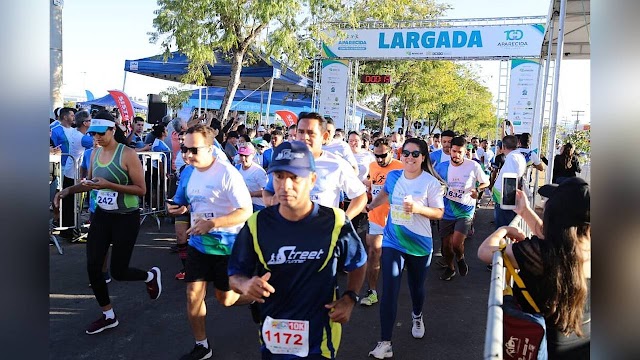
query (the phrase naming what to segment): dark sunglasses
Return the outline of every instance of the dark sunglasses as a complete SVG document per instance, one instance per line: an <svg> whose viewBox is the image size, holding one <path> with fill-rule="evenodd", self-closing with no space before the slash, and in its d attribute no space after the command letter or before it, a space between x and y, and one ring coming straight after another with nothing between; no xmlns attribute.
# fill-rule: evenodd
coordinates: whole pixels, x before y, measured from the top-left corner
<svg viewBox="0 0 640 360"><path fill-rule="evenodd" d="M379 159L382 159L387 157L390 152L387 152L383 154L374 154L375 157Z"/></svg>
<svg viewBox="0 0 640 360"><path fill-rule="evenodd" d="M402 152L402 156L407 157L410 155L414 158L418 158L421 154L422 153L418 150L413 151L409 152L408 150L403 150Z"/></svg>
<svg viewBox="0 0 640 360"><path fill-rule="evenodd" d="M105 132L88 132L89 135L92 136L98 135L103 136L107 133Z"/></svg>
<svg viewBox="0 0 640 360"><path fill-rule="evenodd" d="M196 155L198 154L198 150L201 149L209 148L209 146L191 147L187 147L183 145L180 148L181 152L184 154L188 152L193 153L191 154Z"/></svg>

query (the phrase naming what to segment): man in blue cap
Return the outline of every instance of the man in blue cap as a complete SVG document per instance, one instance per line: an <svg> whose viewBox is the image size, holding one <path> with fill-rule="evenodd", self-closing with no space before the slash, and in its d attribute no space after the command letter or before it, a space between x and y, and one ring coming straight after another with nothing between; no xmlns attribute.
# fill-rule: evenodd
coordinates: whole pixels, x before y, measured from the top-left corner
<svg viewBox="0 0 640 360"><path fill-rule="evenodd" d="M354 304L359 302L356 291L360 289L365 277L367 256L361 241L344 211L334 207L327 207L311 201L310 194L317 178L314 157L306 144L298 141L282 143L275 148L268 172L273 174L274 190L279 203L254 213L249 219L236 238L228 266L229 284L232 289L258 304L262 358L283 359L302 357L314 359L335 359L340 342L341 324L349 321ZM337 284L337 270L340 266L349 271L346 290L340 293Z"/></svg>

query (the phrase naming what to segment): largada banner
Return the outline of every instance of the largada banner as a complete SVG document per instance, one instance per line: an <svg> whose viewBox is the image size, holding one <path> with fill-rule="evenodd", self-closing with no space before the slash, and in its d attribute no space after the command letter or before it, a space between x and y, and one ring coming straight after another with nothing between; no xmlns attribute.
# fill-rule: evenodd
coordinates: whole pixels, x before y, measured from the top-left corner
<svg viewBox="0 0 640 360"><path fill-rule="evenodd" d="M345 123L348 94L348 90L349 70L347 61L329 60L322 60L321 85L319 104L319 113L324 116L329 116L334 120L336 128L345 128Z"/></svg>
<svg viewBox="0 0 640 360"><path fill-rule="evenodd" d="M539 74L540 64L536 61L524 59L514 59L511 61L510 80L507 118L513 124L515 133L520 134L526 132L531 134L533 130L534 113L534 109L536 98L536 90Z"/></svg>
<svg viewBox="0 0 640 360"><path fill-rule="evenodd" d="M446 59L492 57L540 57L545 30L543 23L529 25L510 25L432 28L394 29L360 29L344 30L346 37L342 38L335 33L328 33L329 38L337 39L333 44L323 43L323 55L329 58L386 59Z"/></svg>

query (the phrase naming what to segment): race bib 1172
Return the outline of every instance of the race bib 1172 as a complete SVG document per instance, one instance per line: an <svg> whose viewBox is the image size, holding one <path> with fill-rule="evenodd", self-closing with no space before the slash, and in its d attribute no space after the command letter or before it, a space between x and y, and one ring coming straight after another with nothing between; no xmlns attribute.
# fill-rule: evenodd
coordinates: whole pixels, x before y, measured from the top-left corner
<svg viewBox="0 0 640 360"><path fill-rule="evenodd" d="M309 321L281 319L273 319L267 315L262 327L262 338L267 349L273 354L284 354L295 355L301 357L306 357L309 353Z"/></svg>

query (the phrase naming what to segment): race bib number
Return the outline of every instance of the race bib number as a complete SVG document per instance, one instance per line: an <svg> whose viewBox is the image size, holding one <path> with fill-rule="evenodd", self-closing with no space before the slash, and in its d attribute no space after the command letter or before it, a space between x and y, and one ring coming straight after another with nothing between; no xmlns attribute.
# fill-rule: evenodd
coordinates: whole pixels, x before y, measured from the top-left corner
<svg viewBox="0 0 640 360"><path fill-rule="evenodd" d="M307 357L309 352L309 321L278 319L273 319L267 315L262 327L262 338L267 349L273 354L284 354L295 355L301 357Z"/></svg>
<svg viewBox="0 0 640 360"><path fill-rule="evenodd" d="M396 225L404 225L404 226L413 224L413 214L405 212L402 205L392 204L390 207L391 217L392 223Z"/></svg>
<svg viewBox="0 0 640 360"><path fill-rule="evenodd" d="M198 212L194 213L191 213L190 219L191 227L194 227L196 222L200 219L209 220L213 218L215 218L215 213L209 212L210 213L202 212Z"/></svg>
<svg viewBox="0 0 640 360"><path fill-rule="evenodd" d="M463 189L449 188L446 192L446 193L445 197L452 201L461 202L465 193L465 190Z"/></svg>
<svg viewBox="0 0 640 360"><path fill-rule="evenodd" d="M383 185L373 185L371 186L371 190L372 198L376 199L375 198L380 192L383 187Z"/></svg>
<svg viewBox="0 0 640 360"><path fill-rule="evenodd" d="M104 210L118 210L117 199L118 193L114 191L110 190L99 190L97 193L96 202L99 207Z"/></svg>

